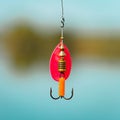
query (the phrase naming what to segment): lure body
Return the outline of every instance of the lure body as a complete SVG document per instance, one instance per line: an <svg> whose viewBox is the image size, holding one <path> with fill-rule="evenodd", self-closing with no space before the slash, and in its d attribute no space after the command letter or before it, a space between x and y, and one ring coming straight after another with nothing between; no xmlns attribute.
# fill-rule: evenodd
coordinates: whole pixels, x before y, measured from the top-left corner
<svg viewBox="0 0 120 120"><path fill-rule="evenodd" d="M73 90L72 88L71 94L72 95L68 98L65 97L65 79L66 81L69 76L71 71L71 67L72 65L70 53L67 47L66 48L66 44L65 46L62 39L61 42L57 45L52 54L50 60L50 72L52 77L55 81L59 82L59 87L58 92L59 96L56 98L52 96L52 87L50 90L50 94L51 98L55 99L56 100L60 98L64 98L66 100L70 100L73 96Z"/></svg>
<svg viewBox="0 0 120 120"><path fill-rule="evenodd" d="M61 48L60 50L61 43L61 41L56 47L53 52L50 59L50 72L52 77L55 81L59 81L59 79L61 76L61 74L58 70L58 63L60 59L59 52L60 54ZM69 77L71 71L72 63L70 53L66 45L64 44L63 43L64 47L64 51L65 55L64 59L66 63L66 71L65 71L63 76L65 80Z"/></svg>

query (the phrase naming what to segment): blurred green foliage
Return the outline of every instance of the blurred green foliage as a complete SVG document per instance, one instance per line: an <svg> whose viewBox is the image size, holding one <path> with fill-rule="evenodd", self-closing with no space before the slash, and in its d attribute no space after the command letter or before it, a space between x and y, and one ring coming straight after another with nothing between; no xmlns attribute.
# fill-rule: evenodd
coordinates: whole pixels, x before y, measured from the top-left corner
<svg viewBox="0 0 120 120"><path fill-rule="evenodd" d="M35 63L39 63L46 62L48 63L50 56L52 52L55 47L59 42L60 37L60 33L56 32L58 30L52 29L48 32L49 33L43 31L42 28L42 27L38 30L29 25L25 24L19 24L12 27L4 34L5 38L5 44L11 58L14 64L18 67L27 67L32 65ZM64 42L68 47L70 51L73 58L83 56L99 56L108 59L120 59L120 36L114 37L116 36L106 36L108 37L100 36L89 36L75 35L74 31L66 30L64 35L65 37Z"/></svg>
<svg viewBox="0 0 120 120"><path fill-rule="evenodd" d="M6 38L6 45L7 47L6 48L10 51L8 51L15 64L19 66L23 66L28 65L34 62L39 59L39 54L41 54L41 49L40 49L42 45L42 44L40 40L41 39L35 32L31 27L27 26L18 26L20 25L16 26L12 29L11 30L11 31L7 33Z"/></svg>
<svg viewBox="0 0 120 120"><path fill-rule="evenodd" d="M79 53L79 55L89 56L93 56L91 57L97 56L102 58L104 59L111 60L115 59L113 60L119 60L120 58L120 37L116 37L116 38L113 36L98 36L100 37L96 36L98 37L92 36L88 36L90 37L81 38L81 39L76 41L76 48L75 46L77 53L76 51L76 55L77 57Z"/></svg>
<svg viewBox="0 0 120 120"><path fill-rule="evenodd" d="M5 36L5 44L11 58L14 64L18 67L27 67L35 63L46 62L48 62L51 54L53 50L59 42L60 36L61 35L56 32L56 34L54 29L50 34L42 31L42 27L40 30L36 30L32 27L30 25L24 24L19 24L14 26L8 30L8 32L4 34ZM74 39L73 35L71 33L67 32L66 34L65 32L65 44L67 44L68 48L72 51L74 51L73 39ZM73 56L73 52L71 52L72 54Z"/></svg>

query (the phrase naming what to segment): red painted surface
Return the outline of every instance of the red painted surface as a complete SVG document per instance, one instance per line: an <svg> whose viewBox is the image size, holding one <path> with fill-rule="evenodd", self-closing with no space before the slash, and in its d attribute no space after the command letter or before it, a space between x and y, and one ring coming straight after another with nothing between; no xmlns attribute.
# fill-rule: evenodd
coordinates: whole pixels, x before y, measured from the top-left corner
<svg viewBox="0 0 120 120"><path fill-rule="evenodd" d="M61 41L56 47L53 52L50 59L50 72L52 77L55 81L59 81L60 76L60 72L58 70L58 62L60 58L60 56L59 56ZM64 58L66 62L66 70L64 74L65 80L69 77L71 70L72 63L70 53L67 47L66 46L65 44L64 47L64 51L66 55Z"/></svg>

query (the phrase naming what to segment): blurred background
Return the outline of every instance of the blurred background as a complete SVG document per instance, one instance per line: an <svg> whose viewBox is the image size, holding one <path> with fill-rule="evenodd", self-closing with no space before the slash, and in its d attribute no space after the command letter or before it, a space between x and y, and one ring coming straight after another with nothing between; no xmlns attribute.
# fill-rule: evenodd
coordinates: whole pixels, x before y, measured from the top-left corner
<svg viewBox="0 0 120 120"><path fill-rule="evenodd" d="M119 0L74 0L64 0L65 20L66 18L64 41L71 53L73 64L71 75L66 82L66 96L71 95L71 88L74 87L74 98L69 101L59 100L55 101L49 97L49 88L52 87L54 96L57 96L58 83L52 80L49 71L49 59L54 48L59 43L60 35L61 6L60 0L9 0L0 1L0 120L49 120L47 119L57 120L61 119L66 120L106 120L120 120L120 48L120 13Z"/></svg>

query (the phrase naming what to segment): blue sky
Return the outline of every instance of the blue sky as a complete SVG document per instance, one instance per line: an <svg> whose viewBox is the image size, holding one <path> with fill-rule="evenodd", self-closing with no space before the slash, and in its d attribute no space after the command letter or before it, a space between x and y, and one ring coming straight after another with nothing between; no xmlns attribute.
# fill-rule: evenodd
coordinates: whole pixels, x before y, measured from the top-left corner
<svg viewBox="0 0 120 120"><path fill-rule="evenodd" d="M111 29L116 28L120 28L120 16L119 11L120 13L120 6L119 8L120 2L119 0L64 0L65 14L66 22L66 26L73 26L77 28L106 28ZM61 13L60 0L4 0L0 0L0 22L3 26L11 21L19 19L26 19L33 22L37 24L55 25L55 26L59 24L60 20Z"/></svg>

